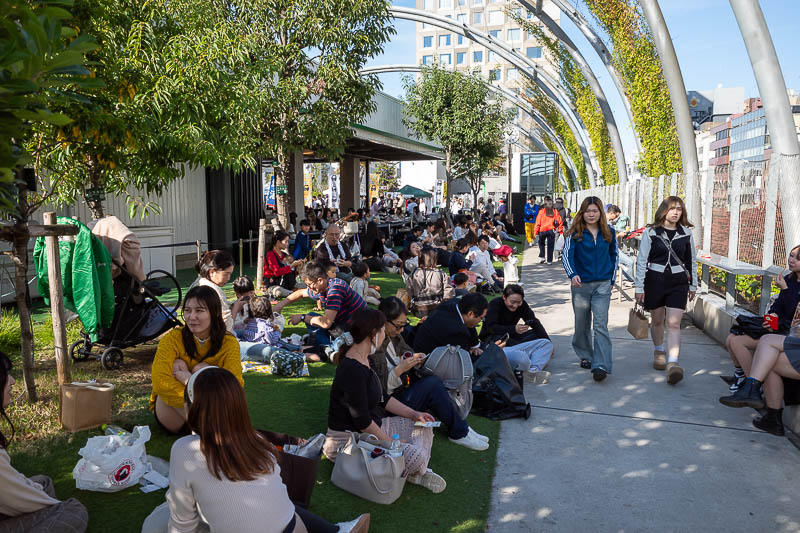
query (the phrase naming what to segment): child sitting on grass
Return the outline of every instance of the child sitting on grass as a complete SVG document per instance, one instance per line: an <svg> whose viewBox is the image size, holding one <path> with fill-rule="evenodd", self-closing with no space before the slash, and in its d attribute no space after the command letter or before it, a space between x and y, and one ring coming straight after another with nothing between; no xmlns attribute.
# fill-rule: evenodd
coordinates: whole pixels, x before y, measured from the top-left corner
<svg viewBox="0 0 800 533"><path fill-rule="evenodd" d="M268 298L261 296L256 296L249 301L249 316L241 336L242 341L268 345L292 351L298 351L303 347L289 343L281 338L281 329L275 318L272 308Z"/></svg>
<svg viewBox="0 0 800 533"><path fill-rule="evenodd" d="M379 292L379 287L375 285L369 285L370 271L366 263L361 262L353 264L351 268L354 276L350 283L351 288L365 300L369 304L376 305L380 305L381 296Z"/></svg>
<svg viewBox="0 0 800 533"><path fill-rule="evenodd" d="M455 288L456 297L464 296L469 293L471 289L469 281L469 276L463 272L457 272L453 277L453 284Z"/></svg>
<svg viewBox="0 0 800 533"><path fill-rule="evenodd" d="M247 276L241 276L233 281L233 289L237 300L241 300L248 302L251 298L255 296L255 291L253 281ZM246 302L241 308L240 312L234 317L234 333L239 334L244 329L246 320L249 316L248 305Z"/></svg>

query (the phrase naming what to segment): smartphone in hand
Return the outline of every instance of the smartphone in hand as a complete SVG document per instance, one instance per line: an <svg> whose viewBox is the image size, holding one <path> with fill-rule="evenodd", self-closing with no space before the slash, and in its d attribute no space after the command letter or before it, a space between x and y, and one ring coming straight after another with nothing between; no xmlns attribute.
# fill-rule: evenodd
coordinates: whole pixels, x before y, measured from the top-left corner
<svg viewBox="0 0 800 533"><path fill-rule="evenodd" d="M508 333L506 333L499 339L501 344L506 342L509 340L510 336L510 334Z"/></svg>
<svg viewBox="0 0 800 533"><path fill-rule="evenodd" d="M763 315L764 322L767 323L769 328L774 331L777 331L779 326L778 323L778 317L770 314Z"/></svg>

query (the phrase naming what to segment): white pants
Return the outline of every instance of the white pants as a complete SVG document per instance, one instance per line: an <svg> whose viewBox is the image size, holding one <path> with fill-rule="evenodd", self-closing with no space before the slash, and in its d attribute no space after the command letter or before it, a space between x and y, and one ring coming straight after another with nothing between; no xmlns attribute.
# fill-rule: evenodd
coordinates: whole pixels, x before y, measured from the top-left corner
<svg viewBox="0 0 800 533"><path fill-rule="evenodd" d="M512 368L525 371L530 370L541 370L545 368L553 353L553 343L548 339L537 339L529 341L509 347L504 348L504 352Z"/></svg>

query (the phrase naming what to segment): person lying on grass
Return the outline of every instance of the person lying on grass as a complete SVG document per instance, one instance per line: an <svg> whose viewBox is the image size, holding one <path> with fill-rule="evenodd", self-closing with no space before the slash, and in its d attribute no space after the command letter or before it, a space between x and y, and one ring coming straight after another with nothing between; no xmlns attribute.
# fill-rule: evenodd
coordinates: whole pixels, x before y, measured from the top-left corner
<svg viewBox="0 0 800 533"><path fill-rule="evenodd" d="M432 428L426 427L414 427L416 422L435 421L432 415L414 410L393 397L385 396L375 372L371 369L369 358L383 343L385 338L385 318L382 312L366 308L355 312L349 321L349 333L344 334L347 341L333 357L333 361L337 368L330 394L328 424L323 453L334 463L339 449L349 440L351 432L368 433L390 443L394 435L398 435L406 469L408 482L421 485L435 493L441 493L446 487L445 480L428 468L433 438Z"/></svg>
<svg viewBox="0 0 800 533"><path fill-rule="evenodd" d="M167 431L174 434L186 433L186 414L183 408L183 395L185 386L192 374L208 365L219 366L230 370L243 386L242 371L239 344L235 337L227 331L222 315L220 300L214 290L206 286L196 286L189 290L183 305L184 327L175 328L164 335L159 342L152 366L152 389L149 406L158 424Z"/></svg>
<svg viewBox="0 0 800 533"><path fill-rule="evenodd" d="M273 309L279 312L287 305L302 298L320 299L326 311L322 316L316 313L298 314L292 315L289 320L293 326L302 322L306 325L309 335L309 344L322 347L330 346L332 341L332 334L337 337L339 332L346 331L348 322L353 313L367 307L366 302L342 279L328 277L324 263L316 261L307 264L304 269L302 275L306 288L297 290L282 301L274 305ZM307 354L307 360L319 361L325 359L324 351L319 353Z"/></svg>
<svg viewBox="0 0 800 533"><path fill-rule="evenodd" d="M14 437L14 427L5 410L12 402L12 390L15 380L11 375L12 363L6 353L0 352L0 414L11 431L11 437L7 439L0 431L0 532L45 531L51 533L81 533L86 530L88 523L88 511L78 500L70 499L62 502L56 499L53 481L47 476L39 475L28 478L16 470L11 464L9 455L6 450L10 439Z"/></svg>
<svg viewBox="0 0 800 533"><path fill-rule="evenodd" d="M433 413L448 429L448 436L452 442L476 450L485 450L489 447L488 438L475 432L460 415L441 378L435 375L421 376L414 370L420 366L426 358L426 354L413 352L401 335L404 328L407 324L408 311L402 301L394 296L383 299L378 309L383 313L386 319L385 329L386 338L377 351L369 356L370 365L380 379L383 392L386 397L390 396L413 409Z"/></svg>
<svg viewBox="0 0 800 533"><path fill-rule="evenodd" d="M365 514L350 522L335 525L292 503L281 476L280 456L286 454L277 450L263 433L253 428L244 392L237 377L225 369L207 366L192 375L185 388L184 399L188 425L193 434L177 439L170 452L170 487L166 494L167 502L158 507L145 521L141 530L148 533L163 532L228 531L239 533L286 533L291 532L330 533L367 532L370 516Z"/></svg>

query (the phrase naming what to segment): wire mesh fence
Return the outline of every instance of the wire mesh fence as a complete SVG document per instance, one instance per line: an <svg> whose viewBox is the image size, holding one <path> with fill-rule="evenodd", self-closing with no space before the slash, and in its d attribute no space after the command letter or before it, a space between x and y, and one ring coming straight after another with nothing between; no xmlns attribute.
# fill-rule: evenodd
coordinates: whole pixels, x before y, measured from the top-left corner
<svg viewBox="0 0 800 533"><path fill-rule="evenodd" d="M694 176L676 174L671 176L643 177L631 181L625 186L603 186L566 194L569 207L576 212L586 196L598 196L605 204L614 203L631 219L631 229L637 229L653 222L658 205L669 196L679 196L685 200L691 222L697 226L702 238L695 241L707 263L712 263L707 279L709 290L723 296L735 286L733 293L728 295L740 306L757 313L766 301L762 296L762 275L738 275L733 283L728 283L730 264L761 271L768 277L786 268L788 252L800 242L800 156L768 155L761 161L742 160L726 161ZM701 217L696 221L698 210L695 202L699 202ZM719 263L720 268L713 268L713 262Z"/></svg>

